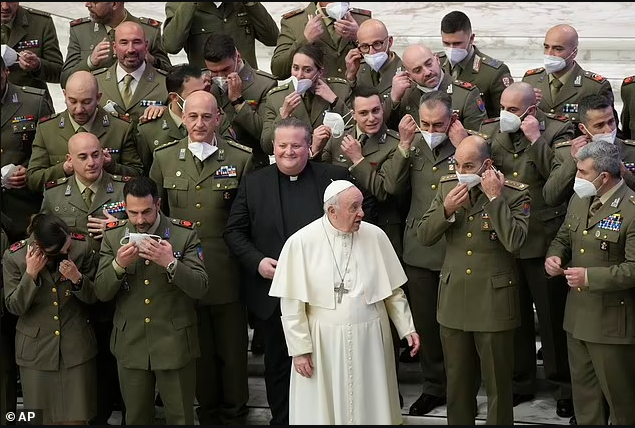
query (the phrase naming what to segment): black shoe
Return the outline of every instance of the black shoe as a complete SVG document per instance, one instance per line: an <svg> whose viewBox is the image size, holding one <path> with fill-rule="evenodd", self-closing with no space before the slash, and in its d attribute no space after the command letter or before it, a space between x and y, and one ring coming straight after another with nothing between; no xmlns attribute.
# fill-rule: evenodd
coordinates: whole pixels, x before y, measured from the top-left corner
<svg viewBox="0 0 635 428"><path fill-rule="evenodd" d="M159 407L163 407L164 406L160 393L157 393L157 395L155 399L155 406Z"/></svg>
<svg viewBox="0 0 635 428"><path fill-rule="evenodd" d="M540 347L537 352L537 360L543 360L543 349L544 348Z"/></svg>
<svg viewBox="0 0 635 428"><path fill-rule="evenodd" d="M262 336L258 329L254 329L254 330L251 342L251 351L254 356L259 356L264 355L264 345L263 341Z"/></svg>
<svg viewBox="0 0 635 428"><path fill-rule="evenodd" d="M415 354L413 358L410 354L410 348L406 347L401 353L399 357L399 362L404 363L412 363L419 362L419 353Z"/></svg>
<svg viewBox="0 0 635 428"><path fill-rule="evenodd" d="M571 418L574 414L574 409L572 399L558 399L557 402L556 412L559 417L566 418Z"/></svg>
<svg viewBox="0 0 635 428"><path fill-rule="evenodd" d="M518 394L514 393L513 396L513 406L515 407L524 402L527 402L532 400L535 398L535 394Z"/></svg>
<svg viewBox="0 0 635 428"><path fill-rule="evenodd" d="M575 415L570 418L569 423L571 425L577 425L577 420L575 416Z"/></svg>
<svg viewBox="0 0 635 428"><path fill-rule="evenodd" d="M409 409L409 415L414 416L422 416L430 412L437 407L441 406L446 404L446 397L439 397L423 393L415 402Z"/></svg>

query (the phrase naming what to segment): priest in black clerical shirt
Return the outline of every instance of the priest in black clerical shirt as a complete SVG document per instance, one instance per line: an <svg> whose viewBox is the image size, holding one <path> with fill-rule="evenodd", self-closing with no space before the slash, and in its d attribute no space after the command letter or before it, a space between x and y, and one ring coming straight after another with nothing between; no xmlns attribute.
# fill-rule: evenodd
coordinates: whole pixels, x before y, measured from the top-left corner
<svg viewBox="0 0 635 428"><path fill-rule="evenodd" d="M289 117L276 124L274 135L274 154L276 163L247 175L242 180L231 209L224 236L227 245L239 260L244 270L243 285L243 295L247 306L259 320L259 326L265 346L265 379L268 402L272 412L271 424L288 424L289 410L288 400L291 363L280 318L279 299L268 295L278 258L286 239L298 230L323 215L322 197L326 188L332 181L341 179L354 181L346 168L328 164L309 162L309 155L312 138L312 129L298 118Z"/></svg>

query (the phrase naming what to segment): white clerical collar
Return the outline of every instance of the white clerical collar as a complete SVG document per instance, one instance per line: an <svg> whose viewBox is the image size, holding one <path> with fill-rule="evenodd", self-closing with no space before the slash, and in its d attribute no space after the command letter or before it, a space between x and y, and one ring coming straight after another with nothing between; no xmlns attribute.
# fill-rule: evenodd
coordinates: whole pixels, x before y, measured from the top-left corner
<svg viewBox="0 0 635 428"><path fill-rule="evenodd" d="M328 217L328 214L325 214L322 219L325 229L327 233L333 236L340 237L352 237L352 232L344 232L334 227L331 223Z"/></svg>
<svg viewBox="0 0 635 428"><path fill-rule="evenodd" d="M215 153L218 150L216 136L215 134L211 143L203 142L193 142L188 136L188 148L193 156L197 157L199 160L203 161Z"/></svg>
<svg viewBox="0 0 635 428"><path fill-rule="evenodd" d="M138 69L131 73L129 73L122 68L118 61L116 69L117 79L117 83L121 82L127 74L132 75L135 81L140 82L142 76L146 68L146 63L144 60L141 65Z"/></svg>

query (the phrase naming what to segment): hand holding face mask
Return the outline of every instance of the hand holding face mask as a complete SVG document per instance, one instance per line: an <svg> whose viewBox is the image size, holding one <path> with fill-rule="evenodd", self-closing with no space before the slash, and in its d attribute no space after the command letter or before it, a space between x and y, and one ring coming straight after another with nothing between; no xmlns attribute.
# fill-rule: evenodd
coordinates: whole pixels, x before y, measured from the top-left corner
<svg viewBox="0 0 635 428"><path fill-rule="evenodd" d="M128 243L137 243L145 239L153 239L158 242L162 240L161 236L144 233L129 233L129 234L120 239L120 245L125 245Z"/></svg>
<svg viewBox="0 0 635 428"><path fill-rule="evenodd" d="M352 119L352 117L345 123L342 116L338 113L332 112L325 112L323 123L324 126L331 128L332 134L334 138L340 138L344 133L346 126ZM350 112L343 117L349 116L351 114Z"/></svg>

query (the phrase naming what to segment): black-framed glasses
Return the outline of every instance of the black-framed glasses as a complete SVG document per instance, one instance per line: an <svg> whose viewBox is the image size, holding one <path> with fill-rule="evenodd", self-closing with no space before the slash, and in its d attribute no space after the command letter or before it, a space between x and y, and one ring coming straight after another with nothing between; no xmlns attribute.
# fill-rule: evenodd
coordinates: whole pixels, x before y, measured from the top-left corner
<svg viewBox="0 0 635 428"><path fill-rule="evenodd" d="M378 41L376 41L369 45L370 44L358 44L358 49L363 53L369 53L370 51L371 46L375 51L379 51L383 49L385 43L388 39L389 37L388 35L385 39Z"/></svg>

